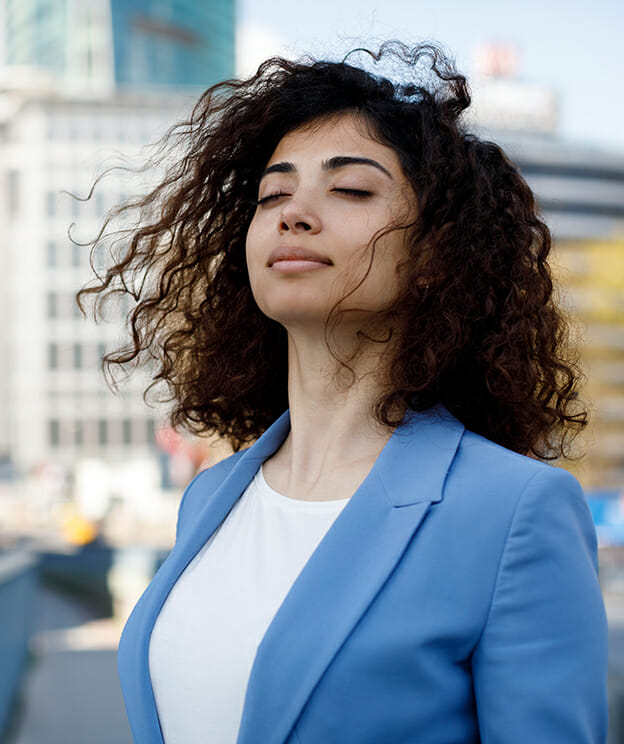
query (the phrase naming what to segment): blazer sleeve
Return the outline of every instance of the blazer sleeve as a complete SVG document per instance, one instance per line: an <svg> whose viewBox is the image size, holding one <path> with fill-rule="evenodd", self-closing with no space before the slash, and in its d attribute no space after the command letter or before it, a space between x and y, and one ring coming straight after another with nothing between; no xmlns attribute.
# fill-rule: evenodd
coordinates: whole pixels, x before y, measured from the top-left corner
<svg viewBox="0 0 624 744"><path fill-rule="evenodd" d="M597 548L595 531L584 495L578 483L569 473L557 468L544 468L532 477L518 501L501 558L488 616L483 632L472 658L474 687L482 744L489 744L605 744L607 732L607 625L597 574Z"/></svg>

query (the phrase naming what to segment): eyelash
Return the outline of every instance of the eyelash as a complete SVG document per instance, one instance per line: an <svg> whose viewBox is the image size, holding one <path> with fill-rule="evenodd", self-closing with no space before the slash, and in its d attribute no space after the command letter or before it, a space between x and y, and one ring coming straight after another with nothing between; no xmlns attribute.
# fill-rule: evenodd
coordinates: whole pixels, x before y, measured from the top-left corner
<svg viewBox="0 0 624 744"><path fill-rule="evenodd" d="M335 192L344 193L353 196L357 198L366 198L372 196L372 192L365 190L358 189L340 188L335 188L331 190Z"/></svg>
<svg viewBox="0 0 624 744"><path fill-rule="evenodd" d="M346 194L356 198L363 199L372 196L372 192L364 190L343 188L333 188L332 192ZM289 196L289 194L284 192L277 192L265 196L257 200L256 204L260 206L275 200L282 196Z"/></svg>
<svg viewBox="0 0 624 744"><path fill-rule="evenodd" d="M282 192L275 192L277 193L270 194L261 198L257 200L256 204L259 206L274 200L282 196L286 196L289 194Z"/></svg>

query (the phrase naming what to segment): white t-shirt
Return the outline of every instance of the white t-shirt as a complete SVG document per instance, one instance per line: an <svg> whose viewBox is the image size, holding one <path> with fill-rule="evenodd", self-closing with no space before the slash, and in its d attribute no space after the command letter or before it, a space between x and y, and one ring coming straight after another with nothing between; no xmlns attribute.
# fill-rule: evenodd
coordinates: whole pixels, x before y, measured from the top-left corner
<svg viewBox="0 0 624 744"><path fill-rule="evenodd" d="M220 527L184 571L170 593L155 623L149 646L149 670L165 744L188 744L192 742L236 743L247 684L257 648L273 618L298 575L348 500L312 502L287 498L269 487L260 470Z"/></svg>

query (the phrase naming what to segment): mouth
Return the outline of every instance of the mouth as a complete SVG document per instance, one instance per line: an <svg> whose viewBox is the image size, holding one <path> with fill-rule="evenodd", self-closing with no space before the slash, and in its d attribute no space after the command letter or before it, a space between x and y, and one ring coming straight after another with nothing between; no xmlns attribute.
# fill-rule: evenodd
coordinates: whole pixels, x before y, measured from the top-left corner
<svg viewBox="0 0 624 744"><path fill-rule="evenodd" d="M300 268L311 268L315 265L319 268L332 265L332 261L329 258L309 249L305 249L300 247L283 247L273 251L270 255L268 261L268 267L275 268L286 269L290 264L293 270L296 269L296 265L300 265Z"/></svg>

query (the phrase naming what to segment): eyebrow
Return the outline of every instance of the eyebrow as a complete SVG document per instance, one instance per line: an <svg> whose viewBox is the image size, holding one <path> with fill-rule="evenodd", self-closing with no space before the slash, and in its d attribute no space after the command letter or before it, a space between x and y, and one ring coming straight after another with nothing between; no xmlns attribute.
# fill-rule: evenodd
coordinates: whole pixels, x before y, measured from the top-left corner
<svg viewBox="0 0 624 744"><path fill-rule="evenodd" d="M364 165L371 166L376 168L392 179L393 177L389 171L376 160L364 157L352 156L335 156L323 162L322 165L323 170L329 171L338 169L352 165ZM267 167L260 176L260 180L271 173L293 173L297 170L293 162L282 161Z"/></svg>

